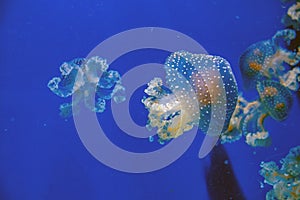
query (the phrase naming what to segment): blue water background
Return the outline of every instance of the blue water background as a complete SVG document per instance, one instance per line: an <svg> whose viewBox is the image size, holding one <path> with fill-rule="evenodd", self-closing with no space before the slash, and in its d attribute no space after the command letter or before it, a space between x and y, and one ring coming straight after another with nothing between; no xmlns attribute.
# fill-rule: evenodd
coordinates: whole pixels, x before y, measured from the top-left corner
<svg viewBox="0 0 300 200"><path fill-rule="evenodd" d="M186 34L198 41L211 54L220 55L230 62L238 82L241 83L241 76L238 67L238 59L242 52L252 43L269 38L278 30L284 28L280 21L287 8L283 7L279 0L248 0L206 1L202 0L180 1L176 0L168 1L155 0L147 1L139 0L125 1L107 0L103 1L95 0L84 1L76 0L55 0L51 1L41 0L0 0L0 92L0 199L7 200L65 200L70 199L74 200L127 199L134 200L169 199L178 200L187 199L192 200L209 199L206 187L204 172L207 161L198 159L198 151L204 136L200 131L193 144L179 160L162 170L145 174L130 174L117 171L105 166L92 157L82 144L77 134L72 118L66 121L59 116L58 106L67 100L55 96L47 87L48 80L60 74L58 68L61 63L77 57L84 57L100 42L113 35L132 28L151 26L170 28ZM279 123L271 119L266 120L266 126L273 139L273 144L267 148L253 148L245 144L243 139L235 143L225 145L230 161L243 192L247 199L263 199L270 187L260 188L259 163L263 160L278 160L286 155L289 149L299 144L299 104L295 98L293 109L287 121ZM164 62L167 53L149 50L133 53L122 58L111 66L122 74L136 65L148 62ZM138 151L145 145L155 144L130 138L124 138L117 128L112 128L110 137L117 144L125 148ZM140 124L145 123L147 113L139 101L143 95L141 90L135 94L136 100L132 100L131 110L133 118ZM113 126L109 109L98 118L108 126ZM256 97L243 93L250 99Z"/></svg>

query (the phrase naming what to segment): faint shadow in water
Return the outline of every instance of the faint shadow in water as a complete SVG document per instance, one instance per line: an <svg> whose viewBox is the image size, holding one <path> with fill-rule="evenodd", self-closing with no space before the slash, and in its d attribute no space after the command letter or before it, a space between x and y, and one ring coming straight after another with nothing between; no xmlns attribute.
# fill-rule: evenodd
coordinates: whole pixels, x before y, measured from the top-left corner
<svg viewBox="0 0 300 200"><path fill-rule="evenodd" d="M208 193L211 200L230 199L238 200L242 200L246 199L244 195L234 174L234 172L231 166L229 158L225 149L223 145L217 145L212 151L210 155L210 161L209 165L205 167L205 175Z"/></svg>

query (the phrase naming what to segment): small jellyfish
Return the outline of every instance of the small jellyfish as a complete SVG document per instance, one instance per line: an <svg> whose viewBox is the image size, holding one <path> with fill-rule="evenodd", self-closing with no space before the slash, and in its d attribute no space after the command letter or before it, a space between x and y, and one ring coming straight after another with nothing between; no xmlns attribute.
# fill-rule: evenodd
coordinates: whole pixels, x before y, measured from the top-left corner
<svg viewBox="0 0 300 200"><path fill-rule="evenodd" d="M293 200L300 199L300 145L291 149L288 155L279 162L283 165L279 168L277 164L273 161L267 162L262 162L260 166L261 170L259 171L260 175L264 177L264 182L274 187L266 195L266 200L278 199L282 199Z"/></svg>
<svg viewBox="0 0 300 200"><path fill-rule="evenodd" d="M232 142L237 140L241 138L242 134L246 136L246 143L252 146L267 146L271 144L271 139L268 132L265 128L263 124L266 117L269 116L278 121L281 121L287 118L287 117L292 105L292 96L289 90L278 82L271 80L267 80L257 83L257 89L260 98L258 100L251 102L246 101L240 94L237 105L230 120L229 126L226 131L222 133L221 138L221 143Z"/></svg>
<svg viewBox="0 0 300 200"><path fill-rule="evenodd" d="M218 56L214 56L201 54L193 54L186 51L179 51L170 55L165 63L166 79L166 86L163 85L162 79L156 78L148 83L148 88L144 91L148 96L141 100L149 112L147 127L158 127L157 133L160 139L167 140L178 137L195 126L198 126L202 131L212 135L217 135L227 128L231 116L235 107L237 99L237 85L229 64L226 60Z"/></svg>
<svg viewBox="0 0 300 200"><path fill-rule="evenodd" d="M63 63L60 67L61 77L54 77L49 81L48 86L51 91L57 95L61 97L66 98L76 93L76 99L71 103L65 103L60 106L60 115L63 117L68 117L80 111L76 111L73 114L72 106L77 104L82 100L88 108L95 112L102 112L105 110L106 100L114 99L115 102L119 103L125 100L124 98L125 88L121 84L121 78L118 72L113 70L106 71L109 67L105 59L96 56L88 59L81 58L77 58L69 62ZM90 92L95 92L96 102L93 104L91 103Z"/></svg>
<svg viewBox="0 0 300 200"><path fill-rule="evenodd" d="M296 52L288 50L287 48L292 40L296 38L296 32L290 29L286 29L277 32L271 39L259 42L252 45L247 48L240 58L239 63L243 78L245 87L248 88L252 88L256 86L257 82L268 79L273 79L278 80L280 76L282 76L286 70L284 66L285 63L291 66L294 66L299 63L300 57L300 51Z"/></svg>

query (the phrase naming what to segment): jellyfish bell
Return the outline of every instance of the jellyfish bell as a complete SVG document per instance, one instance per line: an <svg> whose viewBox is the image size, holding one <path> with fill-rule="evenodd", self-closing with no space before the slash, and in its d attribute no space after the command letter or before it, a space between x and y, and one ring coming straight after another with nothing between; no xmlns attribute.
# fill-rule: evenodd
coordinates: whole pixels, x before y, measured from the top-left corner
<svg viewBox="0 0 300 200"><path fill-rule="evenodd" d="M255 88L256 84L261 81L266 80L273 79L278 80L280 76L283 76L285 70L284 63L290 66L294 66L299 63L300 57L300 51L297 52L289 50L289 46L292 40L294 40L296 36L296 31L289 29L285 29L276 32L274 36L270 39L258 42L249 46L241 56L239 60L239 65L243 78L244 86L248 89Z"/></svg>
<svg viewBox="0 0 300 200"><path fill-rule="evenodd" d="M266 72L266 63L269 62L269 58L270 56L275 54L275 51L270 42L271 41L263 41L250 45L246 50L241 56L239 60L239 65L243 78L244 87L248 89L255 87L255 83L263 79L265 74L268 78L269 76Z"/></svg>
<svg viewBox="0 0 300 200"><path fill-rule="evenodd" d="M174 71L179 72L184 78L184 83L188 83L191 89L190 91L197 100L199 113L197 121L199 127L202 131L212 135L219 135L223 129L227 128L230 118L235 107L237 99L237 85L229 63L225 59L218 56L215 56L203 54L195 54L185 51L178 51L169 56L165 64L167 76L166 75L167 84L170 85L178 90L185 90L180 83L173 86L174 80Z"/></svg>
<svg viewBox="0 0 300 200"><path fill-rule="evenodd" d="M259 94L261 103L264 107L269 115L274 119L278 121L281 121L287 118L289 112L292 106L293 98L292 100L292 95L289 90L289 89L280 84L279 82L271 80L264 80L266 81L259 82L257 85L257 90Z"/></svg>

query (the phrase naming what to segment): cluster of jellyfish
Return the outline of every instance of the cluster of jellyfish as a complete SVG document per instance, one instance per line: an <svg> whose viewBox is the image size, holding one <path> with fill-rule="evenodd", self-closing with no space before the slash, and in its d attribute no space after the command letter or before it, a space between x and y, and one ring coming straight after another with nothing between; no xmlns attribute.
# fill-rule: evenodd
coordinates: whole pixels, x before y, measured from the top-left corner
<svg viewBox="0 0 300 200"><path fill-rule="evenodd" d="M176 138L196 126L207 134L216 133L221 130L220 137L221 143L238 141L244 135L246 143L251 146L267 146L271 144L271 139L269 133L264 126L264 119L269 116L277 121L282 121L287 118L293 102L292 91L299 91L300 85L300 69L297 65L300 60L300 51L288 49L290 42L296 38L296 30L287 29L279 31L270 39L256 43L248 47L241 57L239 63L245 88L257 90L258 96L257 100L249 102L238 91L236 83L229 64L226 60L218 56L195 54L184 51L175 52L168 57L165 64L166 80L165 86L161 78L155 78L148 83L148 87L144 92L148 95L141 101L149 111L147 127L156 128L159 141L164 141ZM272 185L273 189L267 193L266 199L300 199L300 146L292 149L287 157L281 161L282 165L281 170L274 162L262 163L260 173L265 179L265 183ZM214 123L212 127L216 131L209 132L211 123Z"/></svg>
<svg viewBox="0 0 300 200"><path fill-rule="evenodd" d="M285 29L277 32L271 39L259 42L249 46L240 58L239 64L243 79L245 88L255 88L259 97L257 100L249 102L241 94L239 95L237 105L231 119L227 130L221 135L221 143L232 142L238 140L244 135L246 139L246 143L252 146L266 146L270 145L271 140L268 132L265 128L263 123L265 118L269 116L278 121L282 121L286 119L293 103L293 99L291 91L295 91L299 90L300 74L300 68L295 66L299 63L300 57L300 52L288 50L289 43L296 37L296 32L291 29Z"/></svg>
<svg viewBox="0 0 300 200"><path fill-rule="evenodd" d="M242 95L238 93L237 85L229 64L226 60L218 56L214 56L201 54L194 54L184 51L175 52L168 57L165 64L166 78L165 86L160 78L156 78L149 82L148 87L144 92L148 95L142 101L149 112L147 126L151 128L156 127L159 140L169 140L177 137L197 125L204 132L213 134L218 132L214 131L208 132L209 128L221 130L220 137L221 143L232 142L238 140L244 135L246 139L246 143L252 146L266 146L270 145L271 140L268 132L265 128L263 123L265 118L269 116L278 121L282 121L287 118L289 112L293 102L291 91L295 91L299 90L300 75L300 67L293 67L298 64L300 59L300 52L288 50L289 43L296 37L296 32L291 29L286 29L277 32L271 39L256 43L247 48L240 58L240 68L246 88L256 88L259 98L255 101L249 102Z"/></svg>
<svg viewBox="0 0 300 200"><path fill-rule="evenodd" d="M285 102L284 106L287 108L282 118L276 118L270 112L270 116L277 120L282 120L287 116L289 108L291 107L292 99L290 91L299 91L300 77L299 59L300 49L299 38L296 40L296 33L300 31L300 0L281 0L285 3L291 3L286 15L282 19L283 24L290 29L280 31L274 36L270 42L274 41L275 48L278 52L277 55L272 57L272 59L266 60L267 65L261 65L261 62L256 62L253 66L257 63L260 64L251 72L251 67L248 61L249 67L248 69L245 64L242 71L247 78L261 82L267 79L271 79L280 87L285 90L283 97L281 99ZM281 166L280 168L274 161L264 162L260 163L261 170L259 171L260 175L264 177L264 182L274 187L266 195L267 200L279 199L292 200L300 199L300 146L293 147L286 157L280 160ZM288 64L287 69L286 69L284 64ZM294 45L290 44L294 42ZM291 50L287 50L288 47ZM274 103L269 105L274 105Z"/></svg>
<svg viewBox="0 0 300 200"><path fill-rule="evenodd" d="M300 2L296 1L288 10L282 21L289 29L279 30L272 38L258 42L248 47L240 58L239 64L245 88L256 90L258 95L256 101L247 101L238 90L237 84L229 63L223 57L203 54L194 54L183 50L174 52L167 58L164 66L166 74L165 84L161 78L156 77L151 80L144 91L146 95L141 101L149 112L147 125L148 129L156 128L158 140L161 143L178 137L196 126L205 133L220 138L221 143L234 142L244 137L247 144L251 146L269 146L272 140L269 133L264 126L264 120L268 116L279 122L286 119L292 106L293 100L292 91L299 91L300 85L300 70L298 66L300 59L300 46L291 50L290 44L296 37L296 31L300 31ZM105 109L106 101L111 99L118 103L125 101L125 88L122 84L120 74L116 71L108 69L109 67L105 59L96 56L87 59L79 58L63 63L60 67L61 77L55 77L49 81L48 86L51 91L60 97L66 98L76 94L77 98L71 102L60 105L60 116L67 117L77 114L81 110L73 110L75 104L82 103L93 112L102 113ZM300 199L300 145L290 150L289 154L281 161L282 165L280 169L275 162L262 162L260 174L265 178L265 182L273 186L272 190L267 193L266 199ZM90 95L95 95L96 102L90 100Z"/></svg>

